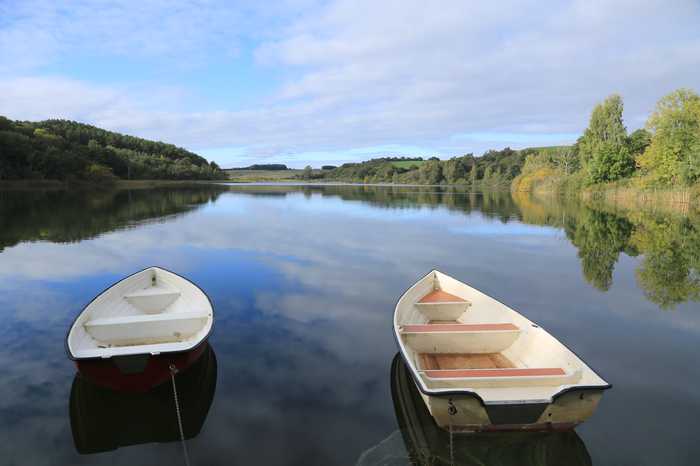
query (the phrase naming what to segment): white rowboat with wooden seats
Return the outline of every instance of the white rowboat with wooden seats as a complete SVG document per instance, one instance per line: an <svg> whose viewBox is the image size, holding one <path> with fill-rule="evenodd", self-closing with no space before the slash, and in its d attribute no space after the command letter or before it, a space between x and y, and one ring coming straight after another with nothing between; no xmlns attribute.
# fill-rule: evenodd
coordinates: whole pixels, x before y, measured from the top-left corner
<svg viewBox="0 0 700 466"><path fill-rule="evenodd" d="M206 294L190 281L176 274L158 267L150 267L125 278L104 291L88 304L72 324L66 339L66 346L69 356L77 363L79 370L97 382L116 388L146 389L168 379L170 364L181 371L197 360L213 326L213 308ZM106 366L99 361L113 363Z"/></svg>
<svg viewBox="0 0 700 466"><path fill-rule="evenodd" d="M569 429L582 422L592 415L605 389L612 387L572 352L542 328L496 300L461 282L438 271L432 271L409 289L398 301L394 316L394 330L401 353L431 414L441 427L467 431L528 429L532 430Z"/></svg>

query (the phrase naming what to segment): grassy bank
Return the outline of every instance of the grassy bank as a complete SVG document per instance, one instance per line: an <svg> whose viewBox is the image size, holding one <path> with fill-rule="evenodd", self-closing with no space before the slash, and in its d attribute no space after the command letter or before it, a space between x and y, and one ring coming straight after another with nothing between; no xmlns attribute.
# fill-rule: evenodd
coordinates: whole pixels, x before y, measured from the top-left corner
<svg viewBox="0 0 700 466"><path fill-rule="evenodd" d="M625 182L599 184L583 187L574 181L563 178L556 178L535 185L530 189L512 189L513 195L532 195L536 197L549 197L578 198L589 204L603 204L627 210L633 210L656 211L662 213L674 213L686 215L692 212L700 212L700 186L671 188L648 188L636 187L633 183Z"/></svg>
<svg viewBox="0 0 700 466"><path fill-rule="evenodd" d="M538 196L555 196L579 198L587 202L603 203L631 210L638 209L687 214L692 211L700 211L700 183L693 186L663 187L646 187L641 184L638 179L626 179L615 182L586 185L581 174L565 175L550 168L543 168L517 177L511 185L511 190L514 194L529 193Z"/></svg>
<svg viewBox="0 0 700 466"><path fill-rule="evenodd" d="M581 191L580 195L583 200L591 202L599 202L620 207L629 210L639 210L682 213L687 215L691 212L700 210L700 184L690 187L664 188L643 188L637 187L626 181L625 183L613 183L591 186Z"/></svg>

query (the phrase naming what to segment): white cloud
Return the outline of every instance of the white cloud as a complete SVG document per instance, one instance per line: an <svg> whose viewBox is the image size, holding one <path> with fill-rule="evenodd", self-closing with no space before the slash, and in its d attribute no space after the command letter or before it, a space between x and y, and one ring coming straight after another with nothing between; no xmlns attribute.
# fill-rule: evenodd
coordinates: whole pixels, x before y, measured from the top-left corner
<svg viewBox="0 0 700 466"><path fill-rule="evenodd" d="M8 109L13 117L20 119L42 119L50 115L56 118L64 117L92 121L100 121L105 119L108 115L126 111L129 107L127 94L111 88L91 85L82 82L61 77L47 77L43 78L29 77L21 77L0 81L0 86L4 90L0 96L0 109Z"/></svg>
<svg viewBox="0 0 700 466"><path fill-rule="evenodd" d="M627 126L640 127L657 99L678 86L700 88L700 5L695 1L664 2L540 1L480 2L444 1L437 4L420 1L381 2L340 0L318 5L313 2L289 2L277 7L242 3L234 7L210 1L202 4L145 2L135 9L123 2L72 6L68 22L52 4L26 2L7 24L0 22L0 47L10 52L0 62L3 88L15 89L0 100L0 112L16 118L45 118L59 114L130 133L170 141L197 150L225 147L249 157L294 158L296 154L327 152L332 159L342 157L333 153L386 145L421 146L446 156L508 144L518 146L551 142L555 134L576 134L585 127L592 105L614 91L625 97ZM170 72L209 60L226 61L241 50L256 55L256 71L283 76L281 87L268 89L268 96L241 109L222 99L212 108L187 91L97 84L77 79L41 75L37 64L61 60L74 51L89 55L153 57L168 62L160 65ZM455 135L483 133L504 136L493 141L458 139Z"/></svg>
<svg viewBox="0 0 700 466"><path fill-rule="evenodd" d="M228 8L225 3L188 1L146 0L135 3L129 0L77 0L64 5L50 0L24 0L20 2L11 2L0 8L6 19L0 32L0 44L4 50L12 50L18 45L24 53L10 56L0 60L0 70L29 67L37 63L47 63L76 53L98 56L109 54L142 57L176 57L183 53L190 59L203 50L216 47L223 50L224 54L235 54L237 50L236 36L230 28L244 23L245 8Z"/></svg>

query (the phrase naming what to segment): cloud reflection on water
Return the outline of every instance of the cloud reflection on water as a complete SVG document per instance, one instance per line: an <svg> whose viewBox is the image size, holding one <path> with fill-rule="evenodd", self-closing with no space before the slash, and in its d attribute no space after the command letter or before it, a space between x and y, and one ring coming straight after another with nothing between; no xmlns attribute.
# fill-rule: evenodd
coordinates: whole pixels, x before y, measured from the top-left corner
<svg viewBox="0 0 700 466"><path fill-rule="evenodd" d="M163 222L147 221L71 243L21 242L0 252L0 302L3 306L2 342L11 342L0 350L6 377L0 384L0 414L19 420L21 428L0 427L10 449L7 458L31 459L34 464L102 464L180 461L176 444L138 446L99 456L77 457L71 446L65 407L73 371L62 350L64 330L81 305L110 283L138 268L158 264L185 274L206 289L216 305L216 321L212 342L219 356L219 382L212 410L200 436L191 441L191 455L203 464L257 463L262 464L349 464L396 429L386 379L395 347L389 330L395 300L418 277L436 266L479 287L543 324L605 374L612 373L641 392L660 388L624 370L641 343L637 337L651 331L672 348L676 359L690 362L694 356L684 343L697 338L698 318L686 305L669 319L647 300L630 278L639 259L625 256L620 262L610 291L600 294L582 280L576 249L549 227L528 226L514 219L518 210L506 200L482 200L472 205L465 195L437 197L435 193L424 193L425 199L335 189L288 193L274 186L267 195L251 195L249 187L217 195L215 202ZM606 445L598 432L613 432L617 417L626 416L639 425L649 425L644 413L631 413L613 392L612 399L582 431L595 441L591 452ZM691 368L680 373L664 365L664 357L650 354L647 364L684 387L700 378ZM617 328L627 328L629 352L620 352ZM677 433L657 428L652 433L670 442ZM634 455L633 442L621 441L620 454ZM484 232L501 229L503 235L454 233L461 230ZM669 400L669 408L682 401Z"/></svg>

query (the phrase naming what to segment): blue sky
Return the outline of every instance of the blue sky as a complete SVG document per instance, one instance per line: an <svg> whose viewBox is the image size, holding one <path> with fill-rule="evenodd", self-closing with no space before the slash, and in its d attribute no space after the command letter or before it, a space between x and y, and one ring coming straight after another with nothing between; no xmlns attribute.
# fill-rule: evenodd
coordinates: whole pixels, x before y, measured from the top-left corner
<svg viewBox="0 0 700 466"><path fill-rule="evenodd" d="M68 118L131 134L176 143L227 166L280 162L295 166L341 163L381 155L414 155L448 157L471 152L479 154L490 148L538 146L573 142L585 127L592 107L610 93L621 93L626 104L625 120L629 129L641 128L658 98L678 87L700 88L700 4L697 0L657 1L522 1L482 2L457 1L285 0L276 2L197 0L88 1L0 0L0 114L16 119Z"/></svg>

